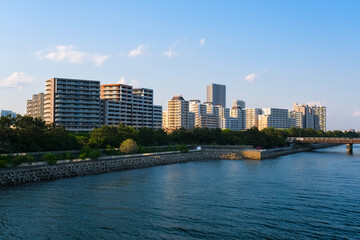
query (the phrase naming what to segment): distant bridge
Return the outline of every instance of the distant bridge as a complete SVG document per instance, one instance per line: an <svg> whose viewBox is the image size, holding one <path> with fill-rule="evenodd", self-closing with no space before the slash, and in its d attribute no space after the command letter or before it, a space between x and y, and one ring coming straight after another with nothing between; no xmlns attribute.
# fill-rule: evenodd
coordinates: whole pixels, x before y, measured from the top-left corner
<svg viewBox="0 0 360 240"><path fill-rule="evenodd" d="M320 137L290 137L285 140L289 143L304 143L302 144L309 143L327 143L342 144L346 144L347 148L347 152L351 154L353 153L353 144L360 144L360 138L346 138Z"/></svg>

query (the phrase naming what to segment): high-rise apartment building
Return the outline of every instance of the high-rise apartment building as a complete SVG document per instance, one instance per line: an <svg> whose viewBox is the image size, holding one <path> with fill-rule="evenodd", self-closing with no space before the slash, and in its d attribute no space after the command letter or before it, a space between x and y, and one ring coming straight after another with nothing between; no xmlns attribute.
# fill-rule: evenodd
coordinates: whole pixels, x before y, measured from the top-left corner
<svg viewBox="0 0 360 240"><path fill-rule="evenodd" d="M177 129L182 128L188 129L190 127L189 120L189 102L184 99L181 95L175 95L172 99L168 101L167 108L167 112L162 115L166 118L165 122L163 119L163 128L167 130L172 131Z"/></svg>
<svg viewBox="0 0 360 240"><path fill-rule="evenodd" d="M311 129L326 131L326 107L324 106L315 106L317 105L311 106L303 104L300 105L296 103L294 103L293 107L293 111L296 112L301 112L303 115L303 124L302 128L313 128Z"/></svg>
<svg viewBox="0 0 360 240"><path fill-rule="evenodd" d="M233 102L232 106L236 106L242 109L245 109L245 101L237 99L236 98Z"/></svg>
<svg viewBox="0 0 360 240"><path fill-rule="evenodd" d="M290 127L290 123L288 109L270 108L262 108L262 112L263 113L258 116L258 129L261 130L270 127L278 129L286 129Z"/></svg>
<svg viewBox="0 0 360 240"><path fill-rule="evenodd" d="M35 94L33 95L31 100L27 100L27 106L26 115L30 116L34 118L39 118L44 119L44 93L38 93L40 94Z"/></svg>
<svg viewBox="0 0 360 240"><path fill-rule="evenodd" d="M52 123L59 127L64 127L66 130L80 132L85 131L89 131L100 126L100 82L98 81L60 78L53 78L46 81L46 88L44 100L44 120L48 123Z"/></svg>
<svg viewBox="0 0 360 240"><path fill-rule="evenodd" d="M304 119L303 114L302 112L290 111L289 113L290 127L303 128L303 123Z"/></svg>
<svg viewBox="0 0 360 240"><path fill-rule="evenodd" d="M249 129L253 127L259 127L258 118L259 115L262 114L262 109L258 108L248 108L250 109L246 109L246 129Z"/></svg>
<svg viewBox="0 0 360 240"><path fill-rule="evenodd" d="M325 132L326 132L326 107L324 106L313 106L313 108L315 116L318 116L318 123L319 129Z"/></svg>
<svg viewBox="0 0 360 240"><path fill-rule="evenodd" d="M102 124L107 125L118 125L119 123L136 128L136 129L145 127L150 128L157 129L161 128L162 122L162 107L160 106L153 105L153 90L145 88L133 88L132 86L123 84L106 84L101 86L102 118Z"/></svg>
<svg viewBox="0 0 360 240"><path fill-rule="evenodd" d="M217 105L221 105L224 107L226 107L226 87L225 85L217 84L212 84L207 86L207 102L209 102L213 104L214 106Z"/></svg>

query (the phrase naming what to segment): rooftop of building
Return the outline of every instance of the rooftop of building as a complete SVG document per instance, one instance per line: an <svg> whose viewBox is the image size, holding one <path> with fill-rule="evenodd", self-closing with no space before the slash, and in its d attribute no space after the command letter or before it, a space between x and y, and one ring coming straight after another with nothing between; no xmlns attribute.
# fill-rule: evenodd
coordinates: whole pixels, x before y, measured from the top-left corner
<svg viewBox="0 0 360 240"><path fill-rule="evenodd" d="M185 100L182 95L174 95L172 99L173 100Z"/></svg>

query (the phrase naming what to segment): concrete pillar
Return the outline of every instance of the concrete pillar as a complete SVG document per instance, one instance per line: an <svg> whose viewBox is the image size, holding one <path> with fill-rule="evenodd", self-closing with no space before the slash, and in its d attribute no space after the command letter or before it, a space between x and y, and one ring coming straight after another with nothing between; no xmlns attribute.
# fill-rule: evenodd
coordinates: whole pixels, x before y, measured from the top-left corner
<svg viewBox="0 0 360 240"><path fill-rule="evenodd" d="M353 154L353 143L349 143L347 144L346 145L347 149L347 153L349 154Z"/></svg>

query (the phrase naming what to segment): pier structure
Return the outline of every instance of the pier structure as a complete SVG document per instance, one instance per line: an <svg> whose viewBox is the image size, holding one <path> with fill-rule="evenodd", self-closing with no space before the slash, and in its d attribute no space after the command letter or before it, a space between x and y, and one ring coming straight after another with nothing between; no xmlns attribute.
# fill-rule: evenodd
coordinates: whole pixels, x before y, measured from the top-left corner
<svg viewBox="0 0 360 240"><path fill-rule="evenodd" d="M360 138L345 138L321 137L290 137L285 140L289 143L295 143L304 144L315 143L313 144L320 143L325 143L342 144L346 144L348 154L352 154L353 152L353 144L360 144Z"/></svg>

